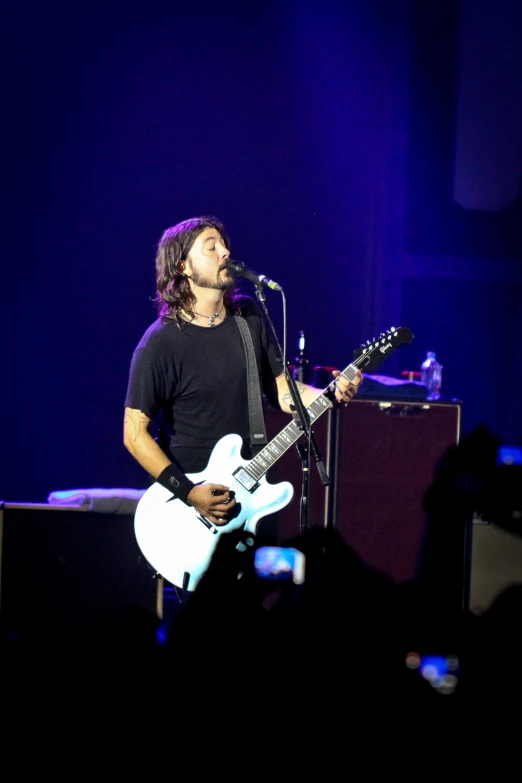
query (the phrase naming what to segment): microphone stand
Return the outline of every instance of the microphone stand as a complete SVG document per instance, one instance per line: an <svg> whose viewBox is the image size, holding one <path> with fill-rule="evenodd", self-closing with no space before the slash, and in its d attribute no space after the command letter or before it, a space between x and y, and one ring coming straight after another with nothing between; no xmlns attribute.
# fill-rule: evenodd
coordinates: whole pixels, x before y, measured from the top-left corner
<svg viewBox="0 0 522 783"><path fill-rule="evenodd" d="M322 457L318 449L312 429L309 416L304 406L288 364L284 362L283 352L273 323L266 305L266 296L261 283L255 283L256 294L270 326L285 374L292 399L294 411L293 415L297 425L304 433L306 440L306 444L295 444L302 461L302 484L300 506L299 534L307 531L309 527L310 511L310 474L309 467L312 456L317 467L323 486L329 485L330 481L325 468Z"/></svg>

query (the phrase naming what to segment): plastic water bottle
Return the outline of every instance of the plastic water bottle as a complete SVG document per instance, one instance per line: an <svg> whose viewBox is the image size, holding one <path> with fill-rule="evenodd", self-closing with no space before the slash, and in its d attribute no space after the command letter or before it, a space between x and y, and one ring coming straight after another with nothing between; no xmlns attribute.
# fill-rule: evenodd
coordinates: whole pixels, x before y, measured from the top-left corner
<svg viewBox="0 0 522 783"><path fill-rule="evenodd" d="M441 398L441 386L442 366L436 359L436 354L432 351L428 351L427 356L421 367L421 383L425 385L427 389L427 400L436 400Z"/></svg>

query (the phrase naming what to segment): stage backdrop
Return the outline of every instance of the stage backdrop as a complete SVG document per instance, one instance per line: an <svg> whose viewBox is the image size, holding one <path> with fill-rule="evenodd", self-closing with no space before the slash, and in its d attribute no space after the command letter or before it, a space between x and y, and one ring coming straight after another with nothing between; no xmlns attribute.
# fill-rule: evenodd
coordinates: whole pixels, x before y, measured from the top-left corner
<svg viewBox="0 0 522 783"><path fill-rule="evenodd" d="M463 430L483 421L508 440L520 436L522 367L520 143L520 3L498 0L491 12L471 2L350 0L311 2L266 0L262 3L89 3L12 4L4 14L4 145L7 205L3 228L0 497L12 501L45 501L50 491L83 487L145 487L147 478L122 447L122 418L128 368L133 349L154 316L154 249L165 228L189 216L212 213L223 220L231 236L233 256L279 281L288 298L288 350L293 355L299 329L306 329L311 364L346 366L356 346L392 325L408 325L416 335L413 345L397 352L382 369L393 374L418 368L427 350L435 350L443 366L443 394L463 400ZM271 291L266 298L281 335L281 298Z"/></svg>

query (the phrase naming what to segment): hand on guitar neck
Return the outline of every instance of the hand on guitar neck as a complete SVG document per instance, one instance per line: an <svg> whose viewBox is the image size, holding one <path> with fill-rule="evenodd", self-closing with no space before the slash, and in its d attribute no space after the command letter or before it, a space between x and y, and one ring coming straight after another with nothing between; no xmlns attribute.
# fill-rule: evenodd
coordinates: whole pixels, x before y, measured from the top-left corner
<svg viewBox="0 0 522 783"><path fill-rule="evenodd" d="M340 405L347 405L350 400L354 397L363 379L363 376L360 370L356 370L356 378L350 381L342 375L340 371L334 370L332 374L337 380L335 391L335 396L336 402Z"/></svg>
<svg viewBox="0 0 522 783"><path fill-rule="evenodd" d="M361 371L357 369L354 378L350 380L346 377L338 370L333 370L332 375L336 380L331 389L327 395L333 405L346 405L354 397L363 378ZM284 412L293 413L293 403L292 398L285 375L284 374L277 378L278 397L279 405ZM310 385L297 381L296 384L304 405L306 409L320 396L324 394L324 389L320 389Z"/></svg>

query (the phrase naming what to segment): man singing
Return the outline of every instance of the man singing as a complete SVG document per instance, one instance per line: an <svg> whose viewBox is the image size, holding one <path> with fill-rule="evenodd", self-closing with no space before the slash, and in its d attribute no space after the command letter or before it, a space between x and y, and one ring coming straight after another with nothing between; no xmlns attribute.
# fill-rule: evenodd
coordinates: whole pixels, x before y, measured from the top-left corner
<svg viewBox="0 0 522 783"><path fill-rule="evenodd" d="M227 267L230 243L221 222L213 217L194 217L186 220L166 230L160 240L156 257L157 302L160 315L145 332L133 354L125 403L124 444L143 469L181 500L217 525L225 525L233 514L236 501L228 486L207 482L195 485L186 474L199 473L207 466L212 449L220 438L231 433L239 434L244 441L243 457L248 460L254 455L251 449L247 387L247 369L244 345L234 315L240 315L248 326L253 342L261 391L273 405L290 414L292 401L286 378L261 312L254 300L237 292L233 275ZM340 404L353 398L362 379L360 370L352 383L334 371L336 379L335 398ZM151 423L160 413L168 431L167 441L156 441L149 431ZM323 391L307 384L296 383L304 405L308 407Z"/></svg>

